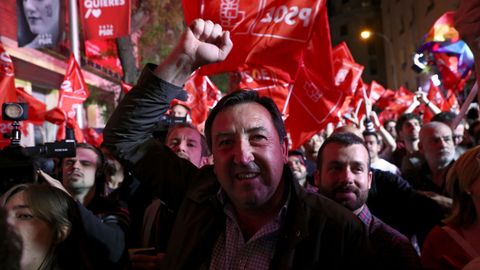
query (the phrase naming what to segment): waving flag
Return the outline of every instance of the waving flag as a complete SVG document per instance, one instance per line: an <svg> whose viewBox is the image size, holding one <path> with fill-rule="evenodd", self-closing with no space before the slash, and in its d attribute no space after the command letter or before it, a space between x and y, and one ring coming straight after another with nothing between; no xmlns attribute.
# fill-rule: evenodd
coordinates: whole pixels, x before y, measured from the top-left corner
<svg viewBox="0 0 480 270"><path fill-rule="evenodd" d="M194 72L184 85L184 89L188 92L189 96L187 101L184 102L176 99L172 102L179 104L181 104L191 109L191 118L193 124L198 125L202 123L206 120L209 111L216 103L221 97L220 91L207 76L203 76L198 74L198 72Z"/></svg>
<svg viewBox="0 0 480 270"><path fill-rule="evenodd" d="M254 67L230 74L232 85L231 90L244 89L254 90L258 92L260 96L266 96L272 98L280 111L283 111L288 94L289 86L290 84L281 79L284 76L278 75L284 73L281 70L264 66Z"/></svg>
<svg viewBox="0 0 480 270"><path fill-rule="evenodd" d="M35 125L41 125L43 124L45 120L46 110L46 105L28 93L22 88L16 88L17 96L18 98L18 102L28 103L28 119L27 121Z"/></svg>
<svg viewBox="0 0 480 270"><path fill-rule="evenodd" d="M88 97L90 93L84 80L82 72L75 59L71 54L69 61L67 69L65 76L60 88L60 94L58 103L58 107L66 113L67 117L72 118L76 116L75 108L82 105L83 103Z"/></svg>
<svg viewBox="0 0 480 270"><path fill-rule="evenodd" d="M335 85L332 56L332 52L328 19L326 9L322 9L315 23L320 27L313 34L307 48L303 53L290 99L289 115L285 122L288 130L291 136L293 149L297 148L316 133L323 129L328 123L336 120L336 113L341 107L347 95Z"/></svg>
<svg viewBox="0 0 480 270"><path fill-rule="evenodd" d="M13 63L8 53L4 49L2 44L0 43L0 103L9 102L16 102L17 98L15 85L14 78L14 68ZM1 111L0 114L1 117Z"/></svg>
<svg viewBox="0 0 480 270"><path fill-rule="evenodd" d="M310 1L296 0L235 1L211 0L183 0L183 6L187 24L194 18L202 18L221 24L224 29L230 31L232 40L235 45L226 60L222 62L205 66L200 69L201 74L214 74L229 71L235 71L252 66L264 66L275 67L283 70L289 77L281 79L290 82L295 75L300 58L301 52L309 42L313 32L323 26L316 24L318 15L322 10L326 9L325 0L314 0Z"/></svg>
<svg viewBox="0 0 480 270"><path fill-rule="evenodd" d="M459 35L458 31L454 27L454 16L455 12L451 11L445 13L439 18L436 21L425 37L423 43L434 42L441 42L448 41L455 42L459 40Z"/></svg>

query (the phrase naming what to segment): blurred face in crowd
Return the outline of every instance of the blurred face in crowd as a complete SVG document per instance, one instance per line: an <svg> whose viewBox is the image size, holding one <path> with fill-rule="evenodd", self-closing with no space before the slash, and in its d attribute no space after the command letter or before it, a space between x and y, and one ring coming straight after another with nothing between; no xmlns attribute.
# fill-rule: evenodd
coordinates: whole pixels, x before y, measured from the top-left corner
<svg viewBox="0 0 480 270"><path fill-rule="evenodd" d="M9 198L5 205L5 208L8 214L8 221L22 239L23 245L23 250L20 264L22 269L39 269L39 267L48 253L54 238L54 230L47 222L35 216L27 201L25 191L20 191Z"/></svg>
<svg viewBox="0 0 480 270"><path fill-rule="evenodd" d="M167 139L167 146L173 151L180 157L188 160L198 167L202 167L202 146L201 137L200 133L196 130L192 128L188 127L179 127L172 130Z"/></svg>
<svg viewBox="0 0 480 270"><path fill-rule="evenodd" d="M369 158L367 150L362 144L355 144L348 146L335 143L330 143L324 148L322 154L322 162L319 169L315 172L315 180L320 193L341 204L356 214L362 209L368 197L368 192L371 185L372 174L369 170Z"/></svg>
<svg viewBox="0 0 480 270"><path fill-rule="evenodd" d="M426 159L430 166L434 166L436 168L444 168L453 160L455 152L455 148L452 137L452 132L449 126L439 122L430 122L423 127L420 134L420 150L424 155Z"/></svg>
<svg viewBox="0 0 480 270"><path fill-rule="evenodd" d="M60 0L23 0L23 4L24 12L26 18L30 29L32 33L37 34L51 33L55 28L59 26L59 22Z"/></svg>
<svg viewBox="0 0 480 270"><path fill-rule="evenodd" d="M211 134L215 173L222 187L237 209L268 209L268 206L275 207L282 200L283 192L282 178L283 172L283 167L287 162L287 141L281 139L272 121L272 117L266 108L257 103L249 102L227 107L218 113L213 121Z"/></svg>
<svg viewBox="0 0 480 270"><path fill-rule="evenodd" d="M304 144L304 146L306 154L310 155L315 158L317 157L318 153L319 150L324 140L323 137L322 137L317 134L315 134L309 141Z"/></svg>
<svg viewBox="0 0 480 270"><path fill-rule="evenodd" d="M464 137L465 125L460 123L453 131L453 138L455 146L456 146L462 143Z"/></svg>
<svg viewBox="0 0 480 270"><path fill-rule="evenodd" d="M397 137L396 126L396 122L394 121L390 121L386 123L384 127L396 140Z"/></svg>
<svg viewBox="0 0 480 270"><path fill-rule="evenodd" d="M366 135L365 137L364 135L364 140L372 161L376 161L377 157L378 159L378 154L381 149L381 145L379 143L378 138L373 135Z"/></svg>
<svg viewBox="0 0 480 270"><path fill-rule="evenodd" d="M67 189L70 193L75 194L90 190L95 184L95 177L97 168L98 156L93 150L84 148L76 148L76 157L69 157L64 159L63 163L62 178L63 184Z"/></svg>
<svg viewBox="0 0 480 270"><path fill-rule="evenodd" d="M293 174L293 178L298 181L301 182L305 181L307 176L307 172L306 167L303 160L303 157L296 155L292 155L288 157L288 164L291 169Z"/></svg>
<svg viewBox="0 0 480 270"><path fill-rule="evenodd" d="M400 131L402 136L405 141L413 142L419 139L419 132L421 127L420 122L416 119L409 119L403 123L401 131Z"/></svg>
<svg viewBox="0 0 480 270"><path fill-rule="evenodd" d="M177 104L178 105L174 105L171 109L171 115L175 117L186 117L188 114L188 110L185 106Z"/></svg>
<svg viewBox="0 0 480 270"><path fill-rule="evenodd" d="M121 183L123 180L123 167L119 161L114 157L106 147L101 147L101 151L105 159L104 172L106 177L106 181L109 182L114 182Z"/></svg>

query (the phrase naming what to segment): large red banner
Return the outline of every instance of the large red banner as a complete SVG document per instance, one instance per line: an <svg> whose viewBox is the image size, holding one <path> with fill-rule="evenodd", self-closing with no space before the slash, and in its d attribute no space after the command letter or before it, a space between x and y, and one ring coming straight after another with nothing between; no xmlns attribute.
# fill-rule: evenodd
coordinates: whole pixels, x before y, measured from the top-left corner
<svg viewBox="0 0 480 270"><path fill-rule="evenodd" d="M220 63L208 65L201 68L202 74L213 74L228 71L234 71L253 66L267 66L279 68L288 74L288 78L282 78L288 82L292 81L296 73L301 53L309 41L314 29L319 29L319 25L315 23L320 10L325 9L325 0L304 1L300 0L275 0L257 1L235 0L183 0L184 11L188 25L193 18L202 18L221 24L223 28L230 31L232 40L235 45L226 60Z"/></svg>
<svg viewBox="0 0 480 270"><path fill-rule="evenodd" d="M130 0L110 0L106 1L86 0L80 0L80 12L83 22L83 27L86 40L94 39L113 38L129 35L130 25L131 7Z"/></svg>

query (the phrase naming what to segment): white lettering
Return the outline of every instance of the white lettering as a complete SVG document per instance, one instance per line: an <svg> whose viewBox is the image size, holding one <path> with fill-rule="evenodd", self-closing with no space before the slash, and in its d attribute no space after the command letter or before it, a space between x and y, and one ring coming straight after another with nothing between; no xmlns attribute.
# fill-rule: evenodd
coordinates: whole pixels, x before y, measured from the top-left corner
<svg viewBox="0 0 480 270"><path fill-rule="evenodd" d="M262 23L272 23L270 22L279 23L284 22L289 25L294 25L298 20L303 21L303 27L307 27L310 22L311 13L312 9L310 8L300 8L296 6L293 6L289 8L285 5L277 7L273 7L267 10L264 16L260 21Z"/></svg>
<svg viewBox="0 0 480 270"><path fill-rule="evenodd" d="M87 0L85 1L84 2L84 7L88 9L97 8L110 7L121 6L125 5L125 0Z"/></svg>
<svg viewBox="0 0 480 270"><path fill-rule="evenodd" d="M101 36L113 36L114 34L114 26L112 25L100 25L98 35Z"/></svg>

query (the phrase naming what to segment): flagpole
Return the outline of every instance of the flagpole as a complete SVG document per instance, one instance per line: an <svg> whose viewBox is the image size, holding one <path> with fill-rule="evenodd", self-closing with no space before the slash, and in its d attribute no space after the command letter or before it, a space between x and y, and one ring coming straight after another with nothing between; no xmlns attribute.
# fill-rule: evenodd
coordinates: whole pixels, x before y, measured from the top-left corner
<svg viewBox="0 0 480 270"><path fill-rule="evenodd" d="M78 12L77 1L75 0L69 0L69 14L70 22L69 20L70 26L70 34L71 52L74 56L75 59L80 67L81 67L79 35L79 25Z"/></svg>
<svg viewBox="0 0 480 270"><path fill-rule="evenodd" d="M459 113L452 123L451 126L452 129L455 129L461 121L463 118L469 106L477 94L478 90L478 83L476 82L472 88L464 103L462 105L461 109Z"/></svg>
<svg viewBox="0 0 480 270"><path fill-rule="evenodd" d="M285 102L282 112L282 115L285 116L286 112L286 110L288 106L290 99L293 88L293 82L289 87L289 91L286 99Z"/></svg>

